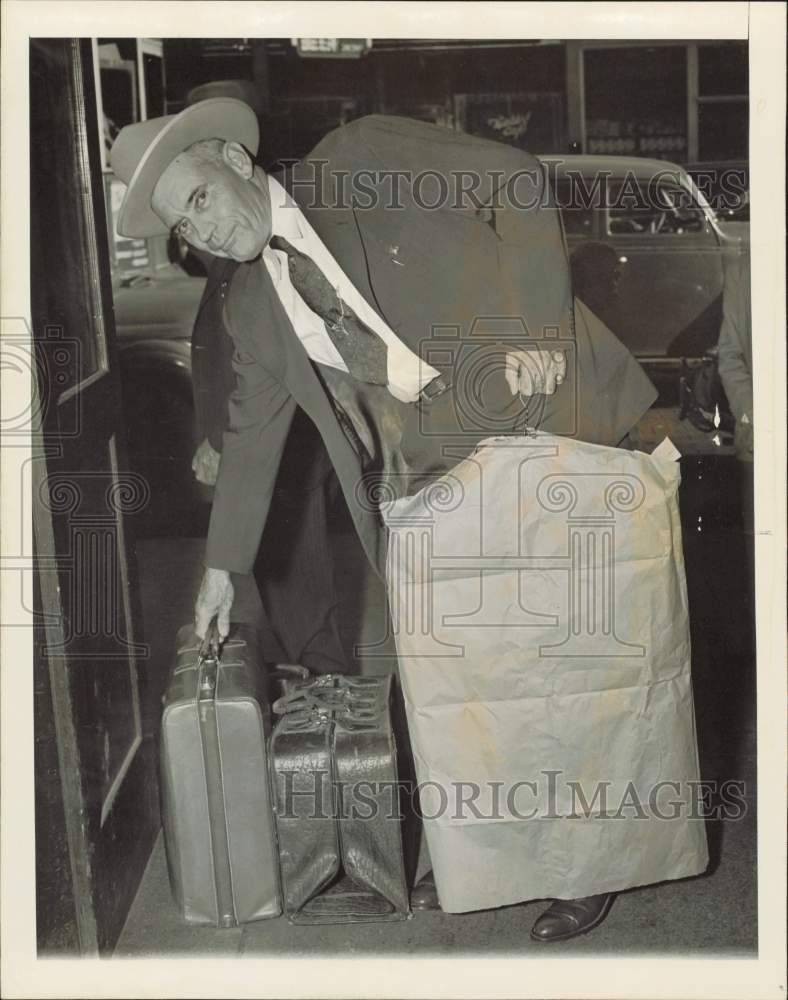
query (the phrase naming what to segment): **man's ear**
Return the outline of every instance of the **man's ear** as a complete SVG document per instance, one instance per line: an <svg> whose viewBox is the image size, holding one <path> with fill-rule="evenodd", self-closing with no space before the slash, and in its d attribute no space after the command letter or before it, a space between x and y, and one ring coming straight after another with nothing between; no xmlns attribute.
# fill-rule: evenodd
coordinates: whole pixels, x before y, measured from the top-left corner
<svg viewBox="0 0 788 1000"><path fill-rule="evenodd" d="M248 153L241 144L233 141L229 141L225 143L223 150L223 161L246 180L248 180L253 176L254 170L254 165Z"/></svg>

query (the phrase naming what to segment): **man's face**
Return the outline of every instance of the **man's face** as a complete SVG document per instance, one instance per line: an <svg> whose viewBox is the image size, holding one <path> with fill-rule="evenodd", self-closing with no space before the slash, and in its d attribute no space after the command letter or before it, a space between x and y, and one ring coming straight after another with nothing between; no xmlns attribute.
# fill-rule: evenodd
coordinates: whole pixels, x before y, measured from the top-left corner
<svg viewBox="0 0 788 1000"><path fill-rule="evenodd" d="M245 261L253 260L261 253L271 236L270 198L264 175L255 174L251 161L243 148L234 143L228 143L220 160L215 162L193 154L188 151L179 155L162 174L154 189L151 201L152 208L168 228L175 231L196 249L206 251L217 257Z"/></svg>

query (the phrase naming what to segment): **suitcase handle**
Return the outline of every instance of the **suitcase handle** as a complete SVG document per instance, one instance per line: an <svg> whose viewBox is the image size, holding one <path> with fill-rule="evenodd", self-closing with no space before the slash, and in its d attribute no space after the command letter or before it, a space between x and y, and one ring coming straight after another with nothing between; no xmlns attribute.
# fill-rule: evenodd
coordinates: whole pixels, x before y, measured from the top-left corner
<svg viewBox="0 0 788 1000"><path fill-rule="evenodd" d="M279 684L281 692L279 698L284 698L295 690L302 688L310 679L311 675L307 668L296 664L277 664L267 674L267 680L273 684Z"/></svg>
<svg viewBox="0 0 788 1000"><path fill-rule="evenodd" d="M200 644L198 658L198 662L201 663L208 659L215 660L218 664L221 654L221 650L223 641L218 629L217 617L215 616L210 622L205 635Z"/></svg>
<svg viewBox="0 0 788 1000"><path fill-rule="evenodd" d="M311 678L308 668L298 664L280 663L275 665L274 669L269 676L275 679L283 679L293 681L307 681Z"/></svg>
<svg viewBox="0 0 788 1000"><path fill-rule="evenodd" d="M322 691L318 696L313 692L312 685L306 685L284 695L275 701L272 706L273 712L278 715L287 715L295 713L310 712L317 714L327 714L336 708L341 708L345 702L344 693L333 692L329 695Z"/></svg>
<svg viewBox="0 0 788 1000"><path fill-rule="evenodd" d="M274 713L280 715L303 711L311 711L317 714L330 714L340 711L346 711L356 708L373 710L377 703L376 698L368 695L366 690L363 695L358 695L339 678L336 684L334 675L325 675L321 678L315 679L308 683L300 684L275 701L272 706Z"/></svg>

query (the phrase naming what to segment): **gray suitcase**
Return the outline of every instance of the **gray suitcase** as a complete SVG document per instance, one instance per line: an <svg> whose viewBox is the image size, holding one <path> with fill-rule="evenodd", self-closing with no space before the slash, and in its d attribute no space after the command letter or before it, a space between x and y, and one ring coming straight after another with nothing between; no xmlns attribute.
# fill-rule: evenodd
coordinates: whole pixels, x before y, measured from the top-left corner
<svg viewBox="0 0 788 1000"><path fill-rule="evenodd" d="M162 815L171 886L185 922L228 927L281 914L278 851L271 803L266 746L271 721L263 686L265 680L256 631L250 626L234 624L217 657L200 658L200 643L191 625L178 631L176 665L164 699L160 752Z"/></svg>

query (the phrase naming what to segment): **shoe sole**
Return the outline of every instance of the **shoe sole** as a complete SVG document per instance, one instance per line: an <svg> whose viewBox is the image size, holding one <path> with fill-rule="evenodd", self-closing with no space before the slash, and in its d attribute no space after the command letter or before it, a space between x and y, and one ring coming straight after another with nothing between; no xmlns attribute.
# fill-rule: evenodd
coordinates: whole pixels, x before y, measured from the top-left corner
<svg viewBox="0 0 788 1000"><path fill-rule="evenodd" d="M604 920L612 906L614 896L612 896L607 901L598 915L591 923L581 929L556 936L548 938L544 938L534 934L533 929L530 934L532 940L545 944L568 940L572 938L577 937L589 932L600 924Z"/></svg>

